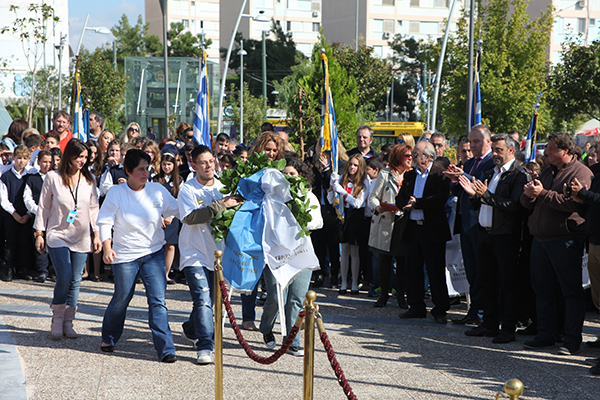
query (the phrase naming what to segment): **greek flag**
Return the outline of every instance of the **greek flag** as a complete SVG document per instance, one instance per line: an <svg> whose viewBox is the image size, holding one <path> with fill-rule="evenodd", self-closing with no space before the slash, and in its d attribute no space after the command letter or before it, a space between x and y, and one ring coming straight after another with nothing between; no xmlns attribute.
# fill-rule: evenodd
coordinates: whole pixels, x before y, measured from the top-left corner
<svg viewBox="0 0 600 400"><path fill-rule="evenodd" d="M424 89L421 82L420 77L421 76L417 75L417 96L416 96L419 102L423 102L424 100Z"/></svg>
<svg viewBox="0 0 600 400"><path fill-rule="evenodd" d="M211 148L211 135L209 129L209 97L207 73L207 56L206 51L203 50L203 56L200 63L200 76L199 93L198 91L193 128L193 135L194 139L198 144L205 145Z"/></svg>
<svg viewBox="0 0 600 400"><path fill-rule="evenodd" d="M88 138L85 121L81 96L81 88L80 73L77 71L75 74L72 114L73 116L73 137L81 140L86 142Z"/></svg>
<svg viewBox="0 0 600 400"><path fill-rule="evenodd" d="M537 109L534 109L531 119L530 125L528 131L526 140L526 144L524 152L526 158L526 162L535 161L535 155L536 157L535 150L536 137L537 125L537 120L538 114Z"/></svg>
<svg viewBox="0 0 600 400"><path fill-rule="evenodd" d="M473 98L473 102L472 118L472 122L471 126L477 125L482 123L481 108L480 78L480 67L481 47L477 50L476 59L476 67L474 81Z"/></svg>
<svg viewBox="0 0 600 400"><path fill-rule="evenodd" d="M326 155L329 159L332 172L339 173L338 160L338 138L334 107L329 83L328 60L323 48L321 51L321 58L322 62L324 79L323 88L322 113L321 128L321 153ZM339 218L343 221L344 215L343 203L340 200L340 195L336 194L334 204Z"/></svg>

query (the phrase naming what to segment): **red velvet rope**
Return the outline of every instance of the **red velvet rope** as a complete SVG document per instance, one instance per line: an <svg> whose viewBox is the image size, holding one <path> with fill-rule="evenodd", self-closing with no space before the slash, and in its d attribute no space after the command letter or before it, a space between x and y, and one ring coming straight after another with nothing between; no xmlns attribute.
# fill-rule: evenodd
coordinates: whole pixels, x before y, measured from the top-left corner
<svg viewBox="0 0 600 400"><path fill-rule="evenodd" d="M325 349L332 368L334 371L339 384L342 388L346 397L350 400L357 400L356 396L353 392L348 381L345 376L343 371L339 363L336 358L335 354L326 332L319 333L319 335Z"/></svg>
<svg viewBox="0 0 600 400"><path fill-rule="evenodd" d="M258 363L268 365L275 362L284 354L288 351L296 336L299 330L295 325L290 332L282 345L274 354L269 357L262 357L253 352L249 345L245 340L241 331L236 321L228 296L227 288L224 281L220 281L220 285L222 296L226 309L227 314L238 341L250 359ZM299 315L304 317L304 311L301 311Z"/></svg>

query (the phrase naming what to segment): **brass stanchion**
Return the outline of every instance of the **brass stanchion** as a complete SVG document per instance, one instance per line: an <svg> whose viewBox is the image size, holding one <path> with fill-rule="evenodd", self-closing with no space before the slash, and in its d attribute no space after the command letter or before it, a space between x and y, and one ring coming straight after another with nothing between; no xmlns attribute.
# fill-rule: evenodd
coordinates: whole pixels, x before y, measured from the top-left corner
<svg viewBox="0 0 600 400"><path fill-rule="evenodd" d="M520 380L516 379L510 379L505 383L504 388L506 394L499 392L496 393L495 400L499 400L500 396L507 397L511 400L518 400L521 395L523 394L524 390L524 385Z"/></svg>
<svg viewBox="0 0 600 400"><path fill-rule="evenodd" d="M306 300L304 304L305 316L305 346L303 372L303 400L313 400L314 358L314 345L315 323L315 312L317 311L317 307L313 303L317 297L315 291L309 290L305 295Z"/></svg>
<svg viewBox="0 0 600 400"><path fill-rule="evenodd" d="M216 258L214 265L214 305L215 323L214 322L215 331L215 400L223 400L223 347L222 343L223 339L223 323L222 300L222 295L220 285L222 277L222 259L223 251L218 250L213 254Z"/></svg>

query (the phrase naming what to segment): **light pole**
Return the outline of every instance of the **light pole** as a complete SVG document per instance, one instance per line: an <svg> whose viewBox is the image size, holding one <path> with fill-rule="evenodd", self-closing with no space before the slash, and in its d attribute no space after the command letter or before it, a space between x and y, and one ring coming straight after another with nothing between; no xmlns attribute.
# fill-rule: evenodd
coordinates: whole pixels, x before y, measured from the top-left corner
<svg viewBox="0 0 600 400"><path fill-rule="evenodd" d="M265 111L266 111L267 101L267 93L266 70L267 70L266 63L266 34L264 28L262 31L262 80L263 98L263 102L265 107Z"/></svg>
<svg viewBox="0 0 600 400"><path fill-rule="evenodd" d="M243 0L237 20L233 30L225 60L224 65L223 71L221 77L221 95L219 96L218 119L217 128L217 132L220 133L222 129L223 121L223 115L222 111L225 88L226 79L228 66L234 42L235 42L235 36L239 26L242 17L247 17L251 18L255 21L260 22L268 22L269 20L264 14L263 10L259 11L259 15L255 16L247 15L243 14L243 11L246 5L247 0Z"/></svg>
<svg viewBox="0 0 600 400"><path fill-rule="evenodd" d="M67 35L62 36L59 44L54 46L59 51L58 56L59 61L58 76L58 110L61 110L62 106L62 60L63 50L64 46L68 44L66 39Z"/></svg>
<svg viewBox="0 0 600 400"><path fill-rule="evenodd" d="M84 35L86 30L91 30L97 33L104 34L111 34L111 32L108 28L104 27L87 27L87 23L89 18L89 14L87 14L86 17L82 31L79 40L76 53L76 58L79 54L79 53L83 38Z"/></svg>
<svg viewBox="0 0 600 400"><path fill-rule="evenodd" d="M161 11L163 16L163 32L164 74L165 96L165 134L168 135L169 115L169 90L168 67L168 52L167 29L168 23L167 19L168 1L166 0L160 0Z"/></svg>
<svg viewBox="0 0 600 400"><path fill-rule="evenodd" d="M240 144L242 144L244 140L244 134L243 130L244 126L244 78L244 64L243 57L248 54L243 48L243 39L241 42L241 48L237 53L240 57L240 140Z"/></svg>

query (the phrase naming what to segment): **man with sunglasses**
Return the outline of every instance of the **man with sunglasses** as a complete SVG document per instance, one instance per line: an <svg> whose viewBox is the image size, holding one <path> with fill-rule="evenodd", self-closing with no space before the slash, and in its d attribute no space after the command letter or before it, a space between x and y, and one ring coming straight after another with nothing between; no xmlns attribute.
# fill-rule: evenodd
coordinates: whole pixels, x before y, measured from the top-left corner
<svg viewBox="0 0 600 400"><path fill-rule="evenodd" d="M89 118L89 139L91 140L98 141L100 135L104 128L105 120L104 116L100 113L96 111L91 111Z"/></svg>
<svg viewBox="0 0 600 400"><path fill-rule="evenodd" d="M435 149L436 154L436 158L444 156L444 152L446 148L446 140L444 135L440 132L436 132L431 135L430 141L434 147Z"/></svg>

